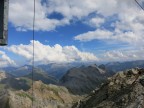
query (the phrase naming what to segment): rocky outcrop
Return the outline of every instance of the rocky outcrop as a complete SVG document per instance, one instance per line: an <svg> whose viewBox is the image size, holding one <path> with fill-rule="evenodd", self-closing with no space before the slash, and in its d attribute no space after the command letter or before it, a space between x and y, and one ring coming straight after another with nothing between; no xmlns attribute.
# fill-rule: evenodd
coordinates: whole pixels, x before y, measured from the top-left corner
<svg viewBox="0 0 144 108"><path fill-rule="evenodd" d="M104 83L99 89L95 90L89 95L82 100L76 103L73 107L74 108L144 108L144 89L143 85L139 82L139 80L142 76L141 74L138 79L139 72L140 72L144 73L144 69L140 69L136 68L137 69L133 69L122 72L120 72L114 75L113 77L109 78L108 79L107 83ZM138 78L136 82L135 81L136 77Z"/></svg>

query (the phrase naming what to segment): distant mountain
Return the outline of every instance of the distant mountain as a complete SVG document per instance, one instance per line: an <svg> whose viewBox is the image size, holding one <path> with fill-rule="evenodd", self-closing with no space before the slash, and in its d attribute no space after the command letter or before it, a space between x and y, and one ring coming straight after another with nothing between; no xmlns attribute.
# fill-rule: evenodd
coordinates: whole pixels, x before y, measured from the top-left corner
<svg viewBox="0 0 144 108"><path fill-rule="evenodd" d="M32 100L34 100L33 102L34 108L71 108L73 103L79 100L77 99L80 99L80 96L75 96L68 92L68 91L65 87L53 85L50 84L50 85L43 84L41 81L36 81L33 86L34 94L34 98L32 95L31 89L30 89L27 91L14 91L10 90L2 91L0 94L0 108L32 108Z"/></svg>
<svg viewBox="0 0 144 108"><path fill-rule="evenodd" d="M3 72L9 73L14 76L19 77L26 75L27 75L32 72L32 66L28 65L23 65L25 66L17 67L9 67L1 68L0 70L5 71Z"/></svg>
<svg viewBox="0 0 144 108"><path fill-rule="evenodd" d="M58 79L62 77L69 68L70 68L69 65L66 65L62 64L64 65L60 64L49 64L47 65L39 65L38 67L42 69L50 75L53 76Z"/></svg>
<svg viewBox="0 0 144 108"><path fill-rule="evenodd" d="M35 81L39 81L39 80L46 84L57 84L58 82L58 80L54 78L54 77L47 74L46 72L39 68L34 68L33 79ZM22 77L24 78L32 79L32 73L29 74L24 76Z"/></svg>
<svg viewBox="0 0 144 108"><path fill-rule="evenodd" d="M8 67L2 70L6 71L5 72L10 74L18 78L22 77L26 77L30 79L32 78L32 66L30 65L25 65L20 67L14 68L10 68ZM41 80L45 83L48 83L50 82L53 83L57 81L53 81L51 80L55 79L51 74L50 76L46 70L45 72L45 68L40 68L39 66L35 66L34 69L34 75L33 73L34 77L34 80ZM48 80L49 78L49 81Z"/></svg>
<svg viewBox="0 0 144 108"><path fill-rule="evenodd" d="M24 66L14 69L16 70L11 71L11 74L15 76L20 77L26 75L27 75L32 72L32 66L28 65L24 65Z"/></svg>
<svg viewBox="0 0 144 108"><path fill-rule="evenodd" d="M35 66L35 68L40 69L47 73L51 76L56 77L54 78L60 79L67 71L68 70L73 67L77 67L81 65L81 63L50 63L52 64L41 65ZM23 65L25 66L17 67L9 67L1 68L0 70L2 71L6 71L4 72L9 73L17 77L21 77L29 74L32 72L32 66L30 65Z"/></svg>
<svg viewBox="0 0 144 108"><path fill-rule="evenodd" d="M42 65L35 66L35 68L38 68L49 74L51 76L55 77L56 79L60 79L66 74L68 70L74 67L79 67L83 65L87 66L93 63L83 63L85 64L81 63L50 63L52 64ZM104 68L108 71L112 71L116 72L121 71L128 69L135 68L135 67L144 68L144 60L139 60L135 61L121 62L111 62L104 65L103 64L98 67L105 69ZM32 66L28 65L23 65L25 66L17 67L9 67L1 68L0 70L3 71L4 71L13 75L17 77L20 77L30 74L32 70Z"/></svg>
<svg viewBox="0 0 144 108"><path fill-rule="evenodd" d="M17 68L15 67L3 67L5 68L0 68L0 70L2 70L6 72L10 72L9 73Z"/></svg>
<svg viewBox="0 0 144 108"><path fill-rule="evenodd" d="M46 72L50 75L53 76L58 79L61 79L64 74L71 68L73 67L77 67L83 65L80 63L53 63L45 65L40 65L36 67L40 68Z"/></svg>
<svg viewBox="0 0 144 108"><path fill-rule="evenodd" d="M111 70L115 72L121 71L125 71L124 70L138 67L140 68L144 68L144 60L138 60L136 61L121 62L111 62L106 64L105 67L109 70Z"/></svg>
<svg viewBox="0 0 144 108"><path fill-rule="evenodd" d="M62 85L68 88L72 93L77 94L84 94L89 93L89 92L97 87L99 87L101 83L105 82L107 77L111 76L114 73L110 72L106 72L108 71L104 70L104 68L100 68L96 65L95 64L93 65L87 66L83 66L75 68L73 68L69 70L68 71L62 78L60 81L61 85Z"/></svg>
<svg viewBox="0 0 144 108"><path fill-rule="evenodd" d="M109 78L107 82L102 85L99 89L94 90L86 97L80 101L75 104L72 108L144 108L144 85L143 86L141 81L141 84L138 80L136 83L132 83L135 81L136 77L140 71L141 72L144 74L144 69L140 69L136 68L138 69L133 69L122 72L116 73L113 77ZM142 76L143 75L139 76L142 77ZM143 83L144 84L144 80Z"/></svg>

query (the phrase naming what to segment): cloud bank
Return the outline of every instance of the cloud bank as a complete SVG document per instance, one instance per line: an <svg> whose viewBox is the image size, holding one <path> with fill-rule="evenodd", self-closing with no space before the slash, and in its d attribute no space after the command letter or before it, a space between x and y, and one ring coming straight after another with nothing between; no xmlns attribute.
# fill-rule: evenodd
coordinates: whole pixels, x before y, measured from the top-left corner
<svg viewBox="0 0 144 108"><path fill-rule="evenodd" d="M35 63L36 65L54 63L64 63L83 62L108 62L121 61L125 61L140 60L144 59L144 48L130 49L132 48L127 49L127 47L124 51L124 49L120 49L103 52L100 56L96 56L95 54L87 52L83 52L74 46L62 46L58 44L54 45L55 46L45 45L43 44L38 41L34 41L35 45ZM22 57L27 61L28 61L27 63L31 64L33 56L33 41L31 41L30 44L26 45L22 44L18 45L14 45L7 47L5 47L5 50L9 50L8 51L13 53L17 56L21 56ZM12 60L5 52L1 51L0 52L0 68L10 66L18 66L18 65L17 61Z"/></svg>
<svg viewBox="0 0 144 108"><path fill-rule="evenodd" d="M85 62L94 61L98 61L98 59L94 54L87 52L83 52L79 50L74 46L66 46L62 47L61 45L57 44L53 46L45 45L41 43L38 41L34 41L35 47L35 54L34 52L35 58L35 63L37 64L41 64L58 63L63 62L67 63L74 62ZM18 55L22 56L26 59L30 61L32 60L33 52L33 41L31 41L29 45L22 45L24 44L18 45L13 45L9 47L5 48L8 50Z"/></svg>
<svg viewBox="0 0 144 108"><path fill-rule="evenodd" d="M136 48L138 49L134 49L120 50L114 50L105 52L102 56L103 60L108 62L112 62L111 61L113 62L114 61L130 61L139 60L143 60L144 58L144 48Z"/></svg>

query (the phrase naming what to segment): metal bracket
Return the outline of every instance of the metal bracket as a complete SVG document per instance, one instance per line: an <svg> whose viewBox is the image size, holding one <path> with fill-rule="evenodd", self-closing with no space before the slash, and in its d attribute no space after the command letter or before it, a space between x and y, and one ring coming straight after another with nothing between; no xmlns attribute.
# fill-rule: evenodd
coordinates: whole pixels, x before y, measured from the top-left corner
<svg viewBox="0 0 144 108"><path fill-rule="evenodd" d="M9 0L1 0L0 3L0 46L2 46L7 45L8 35L8 16L9 4Z"/></svg>

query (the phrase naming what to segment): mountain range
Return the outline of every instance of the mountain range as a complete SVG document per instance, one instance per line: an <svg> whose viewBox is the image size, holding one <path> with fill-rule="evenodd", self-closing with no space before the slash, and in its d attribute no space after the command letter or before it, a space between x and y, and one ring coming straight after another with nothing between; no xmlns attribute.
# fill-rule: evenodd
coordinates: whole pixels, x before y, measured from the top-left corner
<svg viewBox="0 0 144 108"><path fill-rule="evenodd" d="M144 69L140 69L144 67L144 61L140 61L122 62L116 62L98 65L94 64L90 65L74 65L68 64L68 68L66 64L62 64L63 66L59 64L42 65L34 67L34 72L32 75L32 68L29 64L21 67L9 67L1 69L0 76L0 108L19 108L20 105L23 108L31 108L32 100L34 100L34 104L35 108L94 108L144 108L144 98L143 85L139 82L133 83L140 71L144 74ZM32 90L34 90L34 95L32 95ZM49 69L53 69L51 73ZM62 73L58 73L63 69ZM32 76L34 81L32 84Z"/></svg>
<svg viewBox="0 0 144 108"><path fill-rule="evenodd" d="M130 69L138 67L140 68L144 68L144 60L136 60L138 61L134 61L120 62L112 62L105 64L105 66L108 70L112 70L114 72L123 71L127 69Z"/></svg>

